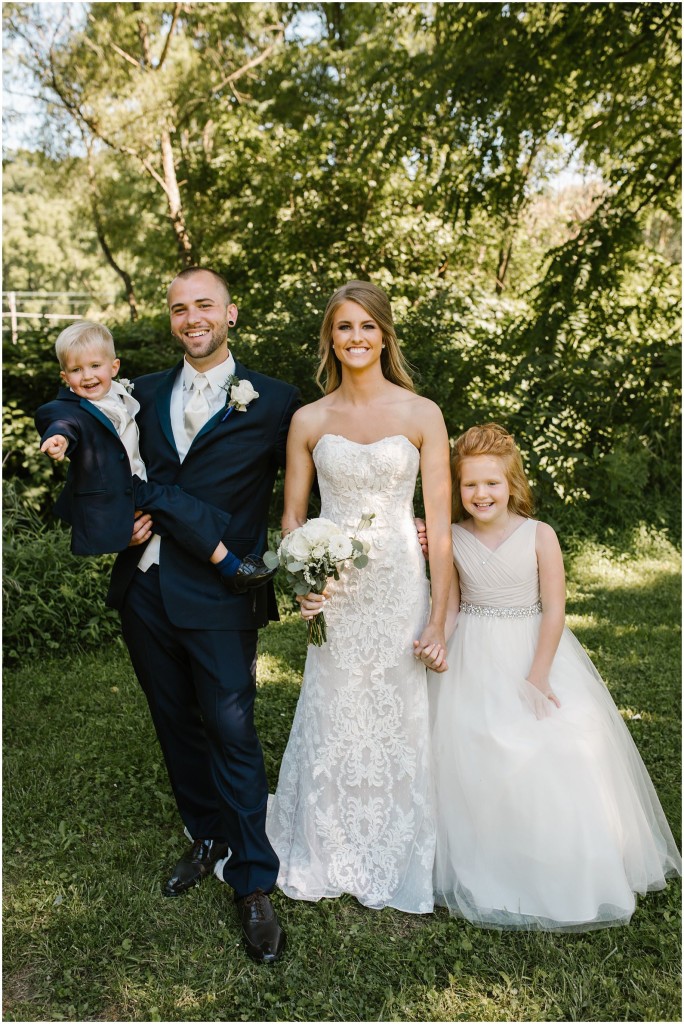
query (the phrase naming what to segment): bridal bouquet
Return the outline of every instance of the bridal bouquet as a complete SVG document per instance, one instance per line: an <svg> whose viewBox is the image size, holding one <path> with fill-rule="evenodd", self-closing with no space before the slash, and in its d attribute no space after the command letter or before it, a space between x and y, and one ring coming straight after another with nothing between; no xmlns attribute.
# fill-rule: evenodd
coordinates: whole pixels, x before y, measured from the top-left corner
<svg viewBox="0 0 684 1024"><path fill-rule="evenodd" d="M310 520L284 537L276 552L268 551L262 556L265 563L270 569L281 565L285 570L287 580L293 588L296 595L304 595L310 592L322 594L329 578L339 580L339 571L348 562L361 569L369 562L367 554L370 545L354 536L350 537L333 522L325 518L316 518ZM308 642L320 647L326 640L326 625L323 612L308 621ZM374 518L374 513L364 513L357 528L357 533L369 526Z"/></svg>

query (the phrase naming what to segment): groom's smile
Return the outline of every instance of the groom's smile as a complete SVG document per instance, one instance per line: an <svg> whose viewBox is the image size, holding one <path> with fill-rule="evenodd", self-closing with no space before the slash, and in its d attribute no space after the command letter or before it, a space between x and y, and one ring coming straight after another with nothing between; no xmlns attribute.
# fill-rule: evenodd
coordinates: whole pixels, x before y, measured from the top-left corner
<svg viewBox="0 0 684 1024"><path fill-rule="evenodd" d="M233 326L237 319L237 307L230 301L230 297L221 282L211 272L199 271L188 278L176 278L169 289L168 296L172 334L181 344L189 361L199 369L207 369L221 362L226 358L228 349L227 340L229 326Z"/></svg>

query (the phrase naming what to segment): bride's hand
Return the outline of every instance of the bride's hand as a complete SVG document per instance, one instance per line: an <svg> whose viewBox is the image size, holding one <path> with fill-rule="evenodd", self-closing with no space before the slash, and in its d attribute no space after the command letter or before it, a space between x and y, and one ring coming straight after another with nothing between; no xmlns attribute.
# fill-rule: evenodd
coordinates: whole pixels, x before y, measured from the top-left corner
<svg viewBox="0 0 684 1024"><path fill-rule="evenodd" d="M431 671L439 673L446 671L448 667L446 660L446 650L441 644L435 644L421 645L421 641L414 641L414 655L417 659L422 661Z"/></svg>
<svg viewBox="0 0 684 1024"><path fill-rule="evenodd" d="M414 656L425 662L433 671L441 672L446 670L446 646L444 630L429 622L425 627L419 640L414 642Z"/></svg>
<svg viewBox="0 0 684 1024"><path fill-rule="evenodd" d="M329 595L326 590L321 594L311 592L303 596L297 596L296 599L300 606L300 615L306 620L312 619L323 611Z"/></svg>

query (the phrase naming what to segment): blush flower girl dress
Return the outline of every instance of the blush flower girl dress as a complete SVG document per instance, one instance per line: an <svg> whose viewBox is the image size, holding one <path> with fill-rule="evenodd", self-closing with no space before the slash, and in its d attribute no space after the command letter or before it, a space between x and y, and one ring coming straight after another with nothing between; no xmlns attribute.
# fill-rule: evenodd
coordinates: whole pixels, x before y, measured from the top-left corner
<svg viewBox="0 0 684 1024"><path fill-rule="evenodd" d="M565 628L548 679L562 706L557 709L526 681L539 634L541 608L535 543L536 521L529 519L492 552L462 525L452 525L453 554L459 577L461 604L456 629L448 644L446 673L429 673L433 759L436 790L437 845L434 878L436 903L475 924L510 929L584 930L627 923L635 909L635 894L663 888L668 876L681 874L681 859L647 770L606 686L574 635Z"/></svg>

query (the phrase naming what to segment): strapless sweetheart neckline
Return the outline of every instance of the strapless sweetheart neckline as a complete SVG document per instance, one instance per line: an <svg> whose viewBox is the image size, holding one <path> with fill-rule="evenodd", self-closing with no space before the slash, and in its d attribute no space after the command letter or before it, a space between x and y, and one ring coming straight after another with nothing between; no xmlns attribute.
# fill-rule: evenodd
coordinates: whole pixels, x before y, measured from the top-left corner
<svg viewBox="0 0 684 1024"><path fill-rule="evenodd" d="M404 434L399 434L389 435L372 442L358 442L343 435L331 432L325 432L320 436L313 450L312 454L324 438L329 437L342 439L353 445L360 447L369 448L387 441L397 439L401 439L407 442L414 450L419 451L416 445Z"/></svg>

